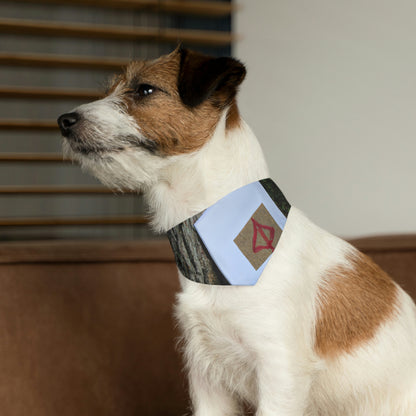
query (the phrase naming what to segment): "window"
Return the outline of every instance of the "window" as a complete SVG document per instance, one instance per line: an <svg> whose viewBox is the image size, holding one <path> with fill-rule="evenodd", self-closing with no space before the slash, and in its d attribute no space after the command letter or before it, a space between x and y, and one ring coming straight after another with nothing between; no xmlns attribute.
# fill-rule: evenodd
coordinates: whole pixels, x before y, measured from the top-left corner
<svg viewBox="0 0 416 416"><path fill-rule="evenodd" d="M231 1L119 0L71 0L17 1L0 2L0 240L95 238L135 239L153 236L146 224L145 209L140 195L116 194L102 186L88 174L84 174L78 166L62 160L60 135L56 122L58 116L85 102L98 98L103 90L108 77L117 72L131 59L153 58L171 51L180 40L185 46L218 56L231 54Z"/></svg>

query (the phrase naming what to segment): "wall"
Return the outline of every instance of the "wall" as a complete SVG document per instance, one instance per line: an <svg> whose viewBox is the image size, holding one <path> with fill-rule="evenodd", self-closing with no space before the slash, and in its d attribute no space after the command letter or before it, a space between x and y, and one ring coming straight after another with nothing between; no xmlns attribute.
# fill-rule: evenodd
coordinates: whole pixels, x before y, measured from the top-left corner
<svg viewBox="0 0 416 416"><path fill-rule="evenodd" d="M256 133L264 148L271 169L271 173L290 201L305 212L314 222L334 233L345 237L375 234L416 232L416 226L416 48L415 1L348 1L318 0L314 1L238 0L240 8L234 21L234 29L243 39L235 45L234 54L248 66L248 77L241 90L240 103L241 112Z"/></svg>

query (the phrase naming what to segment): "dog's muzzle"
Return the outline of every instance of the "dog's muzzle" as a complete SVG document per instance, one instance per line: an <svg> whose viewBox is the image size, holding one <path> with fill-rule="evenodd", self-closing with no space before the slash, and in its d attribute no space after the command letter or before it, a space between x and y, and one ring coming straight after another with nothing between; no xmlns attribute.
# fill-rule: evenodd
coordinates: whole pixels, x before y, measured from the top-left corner
<svg viewBox="0 0 416 416"><path fill-rule="evenodd" d="M70 113L66 113L60 116L57 121L60 129L63 136L66 137L70 136L81 117L80 116L77 112L72 112Z"/></svg>

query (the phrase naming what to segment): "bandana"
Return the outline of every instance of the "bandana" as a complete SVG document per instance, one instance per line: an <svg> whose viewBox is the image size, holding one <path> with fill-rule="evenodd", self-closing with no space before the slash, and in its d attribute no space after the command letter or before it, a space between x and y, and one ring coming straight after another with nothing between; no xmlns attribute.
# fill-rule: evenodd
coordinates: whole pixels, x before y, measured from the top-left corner
<svg viewBox="0 0 416 416"><path fill-rule="evenodd" d="M290 205L276 184L270 179L265 179L249 184L230 193L205 210L188 219L169 230L167 234L179 269L186 278L199 283L214 285L254 285L258 280L277 245L284 228L290 209Z"/></svg>

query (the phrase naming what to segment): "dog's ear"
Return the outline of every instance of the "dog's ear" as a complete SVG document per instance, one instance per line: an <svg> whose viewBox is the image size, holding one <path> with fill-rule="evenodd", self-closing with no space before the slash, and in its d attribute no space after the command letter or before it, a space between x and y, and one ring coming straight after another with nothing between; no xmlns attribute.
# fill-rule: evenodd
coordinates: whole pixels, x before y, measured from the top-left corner
<svg viewBox="0 0 416 416"><path fill-rule="evenodd" d="M180 97L187 107L196 107L208 98L212 98L214 103L222 107L229 105L236 94L239 85L243 80L246 74L246 70L243 64L237 60L229 57L215 58L185 49L180 49L180 65L178 81L178 89Z"/></svg>

